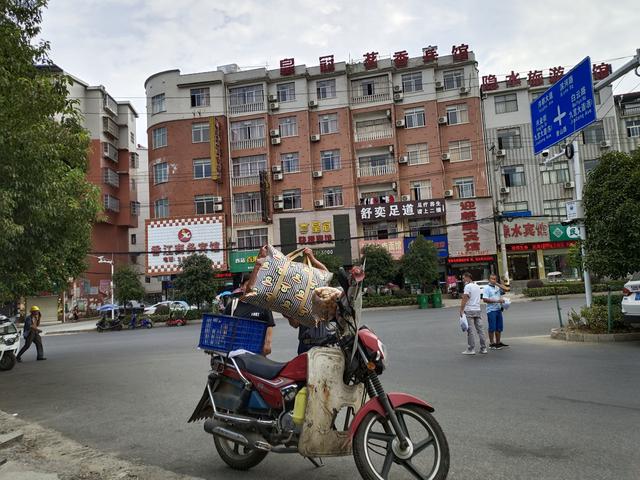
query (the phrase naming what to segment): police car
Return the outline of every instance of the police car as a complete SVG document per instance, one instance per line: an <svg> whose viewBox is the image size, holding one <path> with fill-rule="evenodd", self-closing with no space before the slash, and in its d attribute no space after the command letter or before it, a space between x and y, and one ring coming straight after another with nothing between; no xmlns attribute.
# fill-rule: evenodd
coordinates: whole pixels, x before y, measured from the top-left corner
<svg viewBox="0 0 640 480"><path fill-rule="evenodd" d="M633 280L625 283L622 293L623 293L623 297L621 305L625 320L630 323L640 323L640 280Z"/></svg>

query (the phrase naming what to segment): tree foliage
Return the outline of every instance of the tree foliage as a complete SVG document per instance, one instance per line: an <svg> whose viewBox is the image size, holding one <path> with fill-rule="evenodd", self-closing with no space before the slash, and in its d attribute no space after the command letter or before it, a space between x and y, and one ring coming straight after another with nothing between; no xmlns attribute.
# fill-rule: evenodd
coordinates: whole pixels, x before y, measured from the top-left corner
<svg viewBox="0 0 640 480"><path fill-rule="evenodd" d="M397 265L388 251L383 247L379 245L366 245L363 250L363 256L366 260L365 271L366 276L364 282L366 286L378 287L384 285L393 279L397 270Z"/></svg>
<svg viewBox="0 0 640 480"><path fill-rule="evenodd" d="M332 286L338 286L338 272L341 266L343 268L343 262L341 257L320 252L314 253L317 260L324 264L330 272L334 274L331 283Z"/></svg>
<svg viewBox="0 0 640 480"><path fill-rule="evenodd" d="M118 303L126 306L126 301L136 300L140 301L144 298L145 291L137 273L129 266L121 266L114 274L114 294L115 298Z"/></svg>
<svg viewBox="0 0 640 480"><path fill-rule="evenodd" d="M100 209L97 189L86 180L89 138L73 101L67 100L69 79L57 71L47 58L49 44L35 41L40 31L41 13L46 4L46 0L18 1L0 0L0 233L0 273L0 296L15 296L29 294L41 290L60 290L70 277L75 277L86 269L85 257L91 246L91 227Z"/></svg>
<svg viewBox="0 0 640 480"><path fill-rule="evenodd" d="M420 284L422 292L429 291L433 283L438 277L438 254L437 249L432 241L426 239L420 235L411 244L409 251L403 257L401 263L404 274L411 283Z"/></svg>
<svg viewBox="0 0 640 480"><path fill-rule="evenodd" d="M211 300L216 294L216 289L219 283L214 276L214 271L212 262L206 255L200 254L193 254L181 261L182 272L178 274L173 286L179 291L181 296L188 302L199 306L206 300Z"/></svg>
<svg viewBox="0 0 640 480"><path fill-rule="evenodd" d="M585 221L587 232L585 261L588 269L597 275L618 278L640 270L640 228L640 150L636 150L632 155L618 152L608 153L602 156L599 163L589 174L584 193Z"/></svg>

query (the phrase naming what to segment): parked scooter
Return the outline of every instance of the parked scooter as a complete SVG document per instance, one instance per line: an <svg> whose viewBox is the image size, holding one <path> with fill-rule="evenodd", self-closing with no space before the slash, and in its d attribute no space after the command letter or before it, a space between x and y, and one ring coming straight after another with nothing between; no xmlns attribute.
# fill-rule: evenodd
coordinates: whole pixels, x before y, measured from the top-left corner
<svg viewBox="0 0 640 480"><path fill-rule="evenodd" d="M147 317L143 317L138 323L137 315L134 311L131 316L131 319L128 326L129 329L135 329L144 328L149 329L153 327L153 322Z"/></svg>
<svg viewBox="0 0 640 480"><path fill-rule="evenodd" d="M0 371L5 371L10 370L16 365L16 355L20 347L20 340L21 336L15 324L8 318L0 314Z"/></svg>
<svg viewBox="0 0 640 480"><path fill-rule="evenodd" d="M408 477L435 480L445 480L449 467L449 447L441 427L432 415L434 408L421 399L405 393L386 393L379 378L386 368L387 352L381 341L371 329L360 325L363 270L356 266L349 276L341 269L339 280L345 292L339 302L336 317L332 322L335 327L335 334L330 335L321 347L316 347L286 363L275 362L260 355L240 352L236 340L241 330L233 321L253 321L213 315L210 326L203 322L201 339L219 327L221 339L233 345L208 352L211 356L211 368L202 397L189 421L205 419L204 430L213 436L216 449L222 460L233 469L246 470L259 464L270 453L299 453L317 466L321 457L353 455L357 467L363 479L386 479L403 473ZM370 399L364 404L365 392Z"/></svg>
<svg viewBox="0 0 640 480"><path fill-rule="evenodd" d="M123 326L123 322L124 316L123 314L118 314L115 318L111 319L105 315L96 323L97 330L99 333L110 330L114 330L118 331L122 330Z"/></svg>

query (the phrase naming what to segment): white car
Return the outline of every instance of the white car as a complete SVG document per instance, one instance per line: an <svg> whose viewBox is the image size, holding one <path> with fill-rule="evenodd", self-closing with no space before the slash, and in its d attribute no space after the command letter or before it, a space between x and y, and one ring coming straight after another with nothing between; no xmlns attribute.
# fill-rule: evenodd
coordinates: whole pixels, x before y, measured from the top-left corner
<svg viewBox="0 0 640 480"><path fill-rule="evenodd" d="M640 323L640 280L633 280L625 283L623 290L623 298L621 303L622 311L627 322L634 323Z"/></svg>
<svg viewBox="0 0 640 480"><path fill-rule="evenodd" d="M143 314L146 315L151 315L155 314L158 307L163 306L167 306L172 311L182 310L183 311L191 310L197 308L194 306L190 306L187 302L183 301L163 301L145 308Z"/></svg>
<svg viewBox="0 0 640 480"><path fill-rule="evenodd" d="M480 288L480 296L481 300L483 298L484 288L485 286L489 285L490 282L487 280L480 280L475 282Z"/></svg>

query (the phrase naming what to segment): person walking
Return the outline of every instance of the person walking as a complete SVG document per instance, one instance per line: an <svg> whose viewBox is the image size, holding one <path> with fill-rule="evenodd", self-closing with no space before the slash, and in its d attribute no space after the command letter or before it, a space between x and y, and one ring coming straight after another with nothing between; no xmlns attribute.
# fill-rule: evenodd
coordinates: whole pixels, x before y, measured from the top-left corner
<svg viewBox="0 0 640 480"><path fill-rule="evenodd" d="M37 352L37 361L47 360L44 356L42 341L40 336L41 330L39 329L41 318L41 313L39 307L34 305L30 310L30 315L26 317L23 330L23 335L25 339L25 344L19 352L16 358L17 362L22 362L21 357L30 347L32 343L35 343Z"/></svg>
<svg viewBox="0 0 640 480"><path fill-rule="evenodd" d="M497 282L497 275L491 274L489 280L489 284L484 287L483 294L483 300L486 305L489 338L490 342L489 348L498 350L509 346L501 342L501 336L503 329L503 305L505 301L502 297L503 293L507 288Z"/></svg>
<svg viewBox="0 0 640 480"><path fill-rule="evenodd" d="M467 334L468 348L461 354L470 355L476 355L475 344L475 337L473 331L475 327L480 343L480 354L488 354L482 323L480 296L481 296L480 287L474 283L471 273L465 272L463 275L464 287L460 310L460 316L466 315L468 325Z"/></svg>

